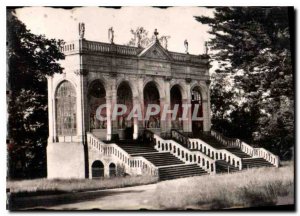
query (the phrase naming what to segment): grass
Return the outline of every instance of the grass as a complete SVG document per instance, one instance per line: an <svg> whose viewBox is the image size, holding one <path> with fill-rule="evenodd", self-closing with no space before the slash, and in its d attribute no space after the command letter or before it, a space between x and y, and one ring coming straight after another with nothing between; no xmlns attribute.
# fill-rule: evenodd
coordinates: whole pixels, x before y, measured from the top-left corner
<svg viewBox="0 0 300 216"><path fill-rule="evenodd" d="M83 191L95 190L106 189L118 188L132 186L143 185L157 182L158 181L157 177L147 176L129 176L127 177L117 177L109 179L97 179L93 180L89 179L36 179L32 180L12 181L7 181L7 186L12 194L45 194L51 194L68 192Z"/></svg>
<svg viewBox="0 0 300 216"><path fill-rule="evenodd" d="M205 209L203 210L230 208L240 208L271 205L290 204L294 204L294 168L293 163L284 163L282 167L278 168L265 168L251 169L236 173L214 175L210 175L159 182L155 187L152 198L147 198L149 201L149 207L162 210L189 209ZM84 179L80 180L73 179L69 180L61 180L55 179L53 180L43 179L20 181L8 181L7 186L14 195L22 196L35 195L39 193L51 194L51 193L95 190L102 189L116 188L148 184L157 182L157 177L142 176L138 177L129 177L95 180ZM132 196L139 196L139 194L132 194ZM128 201L132 199L130 194ZM144 199L143 194L140 199Z"/></svg>
<svg viewBox="0 0 300 216"><path fill-rule="evenodd" d="M190 178L180 179L176 181L168 181L159 183L157 188L158 196L157 201L162 209L184 209L188 208L201 209L241 208L246 207L274 205L280 204L280 200L288 200L293 203L294 193L294 168L292 162L282 167L278 168L262 168L246 170L242 172L237 173L209 176L202 176Z"/></svg>

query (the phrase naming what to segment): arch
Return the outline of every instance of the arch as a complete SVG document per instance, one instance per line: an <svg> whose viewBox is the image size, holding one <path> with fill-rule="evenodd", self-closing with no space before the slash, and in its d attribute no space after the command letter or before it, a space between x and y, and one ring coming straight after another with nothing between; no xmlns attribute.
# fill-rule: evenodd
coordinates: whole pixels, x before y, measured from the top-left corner
<svg viewBox="0 0 300 216"><path fill-rule="evenodd" d="M116 177L116 165L113 163L112 162L109 166L109 176L112 177Z"/></svg>
<svg viewBox="0 0 300 216"><path fill-rule="evenodd" d="M191 84L190 88L191 94L193 89L197 89L201 94L202 101L203 100L207 100L208 98L208 94L207 96L208 90L208 89L206 85L202 83L195 82Z"/></svg>
<svg viewBox="0 0 300 216"><path fill-rule="evenodd" d="M58 85L55 91L55 99L56 129L57 135L76 135L76 130L77 126L76 119L76 112L77 114L76 107L76 91L72 83L67 80L64 80Z"/></svg>
<svg viewBox="0 0 300 216"><path fill-rule="evenodd" d="M180 90L182 98L185 99L187 98L187 92L183 86L185 86L185 85L184 83L177 80L174 80L174 82L171 82L170 87L171 90L174 86L178 86L178 87Z"/></svg>
<svg viewBox="0 0 300 216"><path fill-rule="evenodd" d="M171 125L173 129L182 129L183 127L183 121L181 120L182 116L183 109L182 106L183 103L182 98L182 91L179 85L177 84L175 84L170 90L170 101L171 105L170 109L173 110L174 110L175 105L178 106L178 110L175 117L172 113Z"/></svg>
<svg viewBox="0 0 300 216"><path fill-rule="evenodd" d="M133 82L125 78L121 78L119 79L118 79L116 84L117 88L117 90L120 86L121 85L125 84L124 83L128 85L130 88L132 93L132 97L134 98L138 96L139 96L138 89L137 91L137 86L132 83Z"/></svg>
<svg viewBox="0 0 300 216"><path fill-rule="evenodd" d="M146 115L146 111L150 103L151 104L155 104L159 106L160 106L160 100L161 96L159 91L157 88L157 84L153 81L149 82L144 86L143 92L144 98L143 104L144 102L145 113ZM158 114L154 116L150 116L150 118L149 119L145 119L145 128L160 128L160 111Z"/></svg>
<svg viewBox="0 0 300 216"><path fill-rule="evenodd" d="M144 80L143 89L145 89L145 88L149 83L153 83L157 89L161 98L165 97L164 87L163 89L161 85L159 82L159 80L155 79L151 78L153 77L148 77Z"/></svg>
<svg viewBox="0 0 300 216"><path fill-rule="evenodd" d="M118 85L117 90L117 104L121 104L126 106L126 111L122 116L118 116L117 122L118 124L119 134L119 138L122 139L132 139L133 137L133 119L127 119L133 107L133 96L132 89L129 82L127 81L123 81Z"/></svg>
<svg viewBox="0 0 300 216"><path fill-rule="evenodd" d="M104 177L104 167L103 163L99 160L97 160L93 162L91 168L92 166L92 178L95 179Z"/></svg>
<svg viewBox="0 0 300 216"><path fill-rule="evenodd" d="M198 118L202 118L203 116L203 94L204 96L202 89L199 85L194 85L191 89L191 103L192 107L191 109L193 117L195 112ZM193 120L192 123L192 130L194 134L197 134L203 131L203 120Z"/></svg>
<svg viewBox="0 0 300 216"><path fill-rule="evenodd" d="M99 79L94 79L89 85L88 90L89 118L89 125L91 130L98 129L105 129L107 128L106 121L102 121L97 118L96 116L96 112L99 106L103 104L106 104L106 92L107 94L105 87L104 82ZM106 116L106 109L102 109L101 114L102 116Z"/></svg>

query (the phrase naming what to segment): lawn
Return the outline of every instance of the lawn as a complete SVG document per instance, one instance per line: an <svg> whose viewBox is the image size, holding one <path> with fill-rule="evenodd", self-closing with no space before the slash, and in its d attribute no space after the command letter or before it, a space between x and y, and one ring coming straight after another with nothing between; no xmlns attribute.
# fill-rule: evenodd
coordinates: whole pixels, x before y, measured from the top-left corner
<svg viewBox="0 0 300 216"><path fill-rule="evenodd" d="M210 176L203 176L181 179L174 181L168 181L159 183L157 188L158 196L157 201L162 209L184 209L188 208L199 209L241 208L243 207L264 206L270 205L293 204L294 200L294 168L293 163L290 162L279 168L263 168L251 169L236 173Z"/></svg>
<svg viewBox="0 0 300 216"><path fill-rule="evenodd" d="M34 195L43 194L54 194L63 192L67 192L84 191L105 189L118 188L126 187L131 186L143 185L157 182L159 178L150 176L138 176L134 177L129 176L127 177L118 177L107 179L94 179L96 180L88 179L37 179L33 180L11 181L7 181L7 187L10 191L10 193L17 194L30 194Z"/></svg>
<svg viewBox="0 0 300 216"><path fill-rule="evenodd" d="M93 198L95 207L102 209L104 204L110 203L112 199L119 203L134 203L138 202L144 204L146 201L148 206L143 208L160 210L191 209L200 209L205 210L231 208L241 208L259 206L290 204L294 204L294 167L292 162L284 164L281 168L263 168L251 169L236 173L200 176L160 182L153 184L149 187L140 186L135 188L129 188L125 191L121 190L116 190L112 194L105 195L78 193L69 193L66 199L72 198L67 203L73 203L73 207L79 208L85 208L88 202L84 199L80 199L84 194L88 198ZM156 183L158 178L146 176L141 177L133 177L93 180L86 179L80 180L54 180L43 179L19 181L8 181L7 186L11 192L19 197L27 199L27 196L34 195L44 195L57 194L67 192L95 190L133 186ZM65 201L59 204L67 202ZM106 192L111 193L111 191Z"/></svg>

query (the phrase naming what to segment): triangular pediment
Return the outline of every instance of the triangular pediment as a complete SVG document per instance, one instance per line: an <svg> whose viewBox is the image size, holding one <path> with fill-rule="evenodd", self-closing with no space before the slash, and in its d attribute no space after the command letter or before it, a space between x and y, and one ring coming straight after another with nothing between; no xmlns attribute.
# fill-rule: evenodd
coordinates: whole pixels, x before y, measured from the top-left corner
<svg viewBox="0 0 300 216"><path fill-rule="evenodd" d="M139 54L139 57L149 58L153 59L168 60L172 60L172 58L168 52L168 51L163 48L158 41L154 41L156 42L152 43Z"/></svg>

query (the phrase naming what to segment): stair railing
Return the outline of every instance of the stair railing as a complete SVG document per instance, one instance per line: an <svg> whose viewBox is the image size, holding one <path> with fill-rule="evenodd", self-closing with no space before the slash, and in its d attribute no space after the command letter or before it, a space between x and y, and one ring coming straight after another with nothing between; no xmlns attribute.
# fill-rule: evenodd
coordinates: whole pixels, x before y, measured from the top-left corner
<svg viewBox="0 0 300 216"><path fill-rule="evenodd" d="M91 133L87 133L87 143L89 148L97 150L100 154L103 154L103 156L108 156L113 157L118 160L121 164L125 166L125 170L130 174L135 175L142 174L146 174L154 176L158 176L158 168L148 160L141 156L132 156L130 155L116 144L106 144L100 140Z"/></svg>
<svg viewBox="0 0 300 216"><path fill-rule="evenodd" d="M200 139L196 138L192 138L188 139L190 140L189 148L198 150L202 152L210 157L215 160L223 160L230 164L231 165L239 169L240 170L242 170L242 158L241 158L236 155L225 149L217 149L213 147L207 143Z"/></svg>
<svg viewBox="0 0 300 216"><path fill-rule="evenodd" d="M241 141L239 139L229 138L224 136L220 133L216 131L212 130L211 131L211 135L214 137L220 142L224 145L230 147L234 147L241 148Z"/></svg>
<svg viewBox="0 0 300 216"><path fill-rule="evenodd" d="M182 133L174 129L172 129L171 132L171 138L178 142L184 146L188 148L189 142L189 138Z"/></svg>
<svg viewBox="0 0 300 216"><path fill-rule="evenodd" d="M196 164L209 173L216 173L215 162L215 161L202 153L198 151L192 151L173 140L166 140L155 134L154 135L155 145L155 149L159 151L160 152L168 152L187 164Z"/></svg>
<svg viewBox="0 0 300 216"><path fill-rule="evenodd" d="M250 155L255 158L262 158L274 165L274 166L279 167L280 161L280 160L278 156L263 148L255 148L244 142L238 139L232 138L228 138L224 136L220 133L213 130L211 130L211 135L213 136L219 141L225 145L228 146L232 147L236 147L240 149L244 152Z"/></svg>
<svg viewBox="0 0 300 216"><path fill-rule="evenodd" d="M242 167L242 160L241 158L226 150L222 149L217 149L208 144L200 139L196 138L190 138L184 134L172 128L171 133L171 137L177 141L182 144L183 141L184 146L189 149L193 149L201 151L203 153L214 160L223 160L230 164L231 165L240 169L241 171Z"/></svg>

